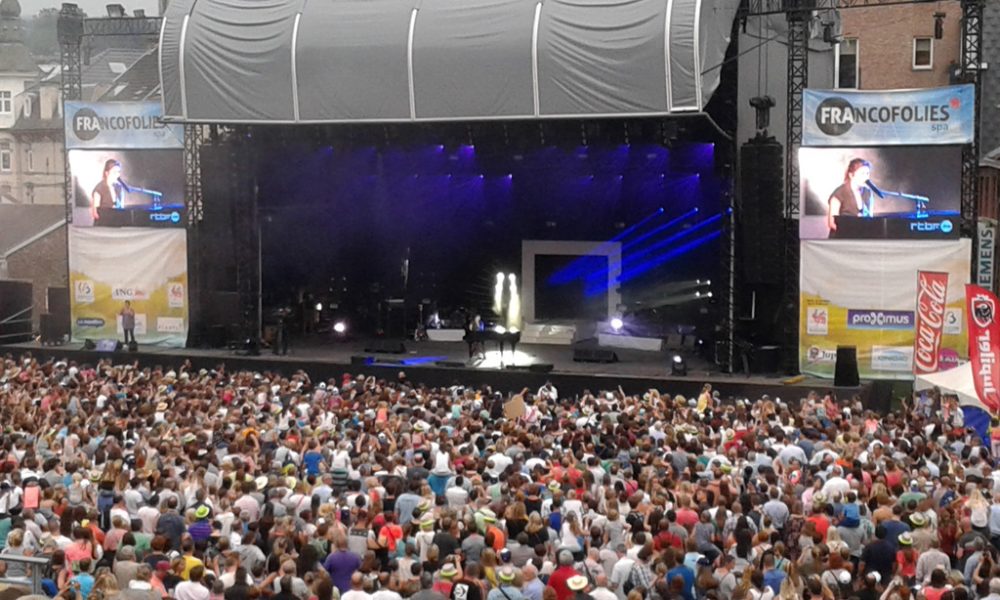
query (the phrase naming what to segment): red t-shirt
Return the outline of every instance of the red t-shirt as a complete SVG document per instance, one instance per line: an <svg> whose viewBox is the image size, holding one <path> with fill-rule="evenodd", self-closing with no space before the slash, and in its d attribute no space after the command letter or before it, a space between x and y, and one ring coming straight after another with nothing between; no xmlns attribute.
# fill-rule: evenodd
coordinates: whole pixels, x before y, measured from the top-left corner
<svg viewBox="0 0 1000 600"><path fill-rule="evenodd" d="M579 575L571 566L561 566L556 569L549 578L548 586L554 589L558 600L569 600L575 593L568 588L567 582L569 578Z"/></svg>

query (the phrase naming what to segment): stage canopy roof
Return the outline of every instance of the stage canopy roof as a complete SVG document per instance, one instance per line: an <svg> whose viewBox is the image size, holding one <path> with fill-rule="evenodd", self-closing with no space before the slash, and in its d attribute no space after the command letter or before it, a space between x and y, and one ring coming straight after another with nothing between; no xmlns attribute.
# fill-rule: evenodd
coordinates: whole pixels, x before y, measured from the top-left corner
<svg viewBox="0 0 1000 600"><path fill-rule="evenodd" d="M739 0L170 0L160 37L160 66L165 118L173 121L235 123L314 123L653 116L701 111L716 87Z"/></svg>

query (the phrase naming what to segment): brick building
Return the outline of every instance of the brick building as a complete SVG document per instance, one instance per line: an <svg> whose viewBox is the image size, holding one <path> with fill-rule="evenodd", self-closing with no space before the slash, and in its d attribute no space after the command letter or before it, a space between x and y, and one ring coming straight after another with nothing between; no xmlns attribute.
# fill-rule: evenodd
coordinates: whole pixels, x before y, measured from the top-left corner
<svg viewBox="0 0 1000 600"><path fill-rule="evenodd" d="M961 7L959 2L946 1L933 3L855 8L841 11L841 31L843 39L837 49L837 87L871 90L925 88L947 85L951 82L961 57Z"/></svg>

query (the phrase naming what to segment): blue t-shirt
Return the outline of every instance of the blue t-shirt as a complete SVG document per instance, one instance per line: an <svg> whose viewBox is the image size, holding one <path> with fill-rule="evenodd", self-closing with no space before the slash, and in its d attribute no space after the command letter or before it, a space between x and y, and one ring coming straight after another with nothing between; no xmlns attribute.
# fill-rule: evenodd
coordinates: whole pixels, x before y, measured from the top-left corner
<svg viewBox="0 0 1000 600"><path fill-rule="evenodd" d="M315 476L320 474L320 464L323 460L323 456L320 452L309 451L303 457L303 461L306 467L307 474Z"/></svg>
<svg viewBox="0 0 1000 600"><path fill-rule="evenodd" d="M666 580L668 587L676 576L682 576L684 583L682 593L684 600L695 600L694 591L695 576L692 570L682 565L681 565L670 570L666 575Z"/></svg>
<svg viewBox="0 0 1000 600"><path fill-rule="evenodd" d="M764 573L763 578L764 585L770 588L775 595L779 594L782 582L783 582L786 576L785 572L778 569L772 569Z"/></svg>
<svg viewBox="0 0 1000 600"><path fill-rule="evenodd" d="M88 573L80 573L72 578L70 582L78 582L80 586L80 593L83 600L86 600L91 592L95 581L93 576Z"/></svg>

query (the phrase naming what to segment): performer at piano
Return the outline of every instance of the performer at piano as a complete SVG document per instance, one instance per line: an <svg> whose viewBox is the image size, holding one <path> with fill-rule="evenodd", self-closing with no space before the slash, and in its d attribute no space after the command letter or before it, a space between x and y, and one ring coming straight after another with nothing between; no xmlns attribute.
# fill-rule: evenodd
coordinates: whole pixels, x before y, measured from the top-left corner
<svg viewBox="0 0 1000 600"><path fill-rule="evenodd" d="M835 217L839 216L862 217L872 217L871 196L871 191L866 182L871 178L871 163L865 159L855 158L849 162L845 175L843 183L835 189L828 199L828 213L827 224L830 231L829 238L836 238L837 226Z"/></svg>
<svg viewBox="0 0 1000 600"><path fill-rule="evenodd" d="M91 195L91 215L96 226L100 218L99 209L108 209L123 208L126 188L120 181L121 173L121 163L115 159L109 159L105 162L101 181L94 188Z"/></svg>

